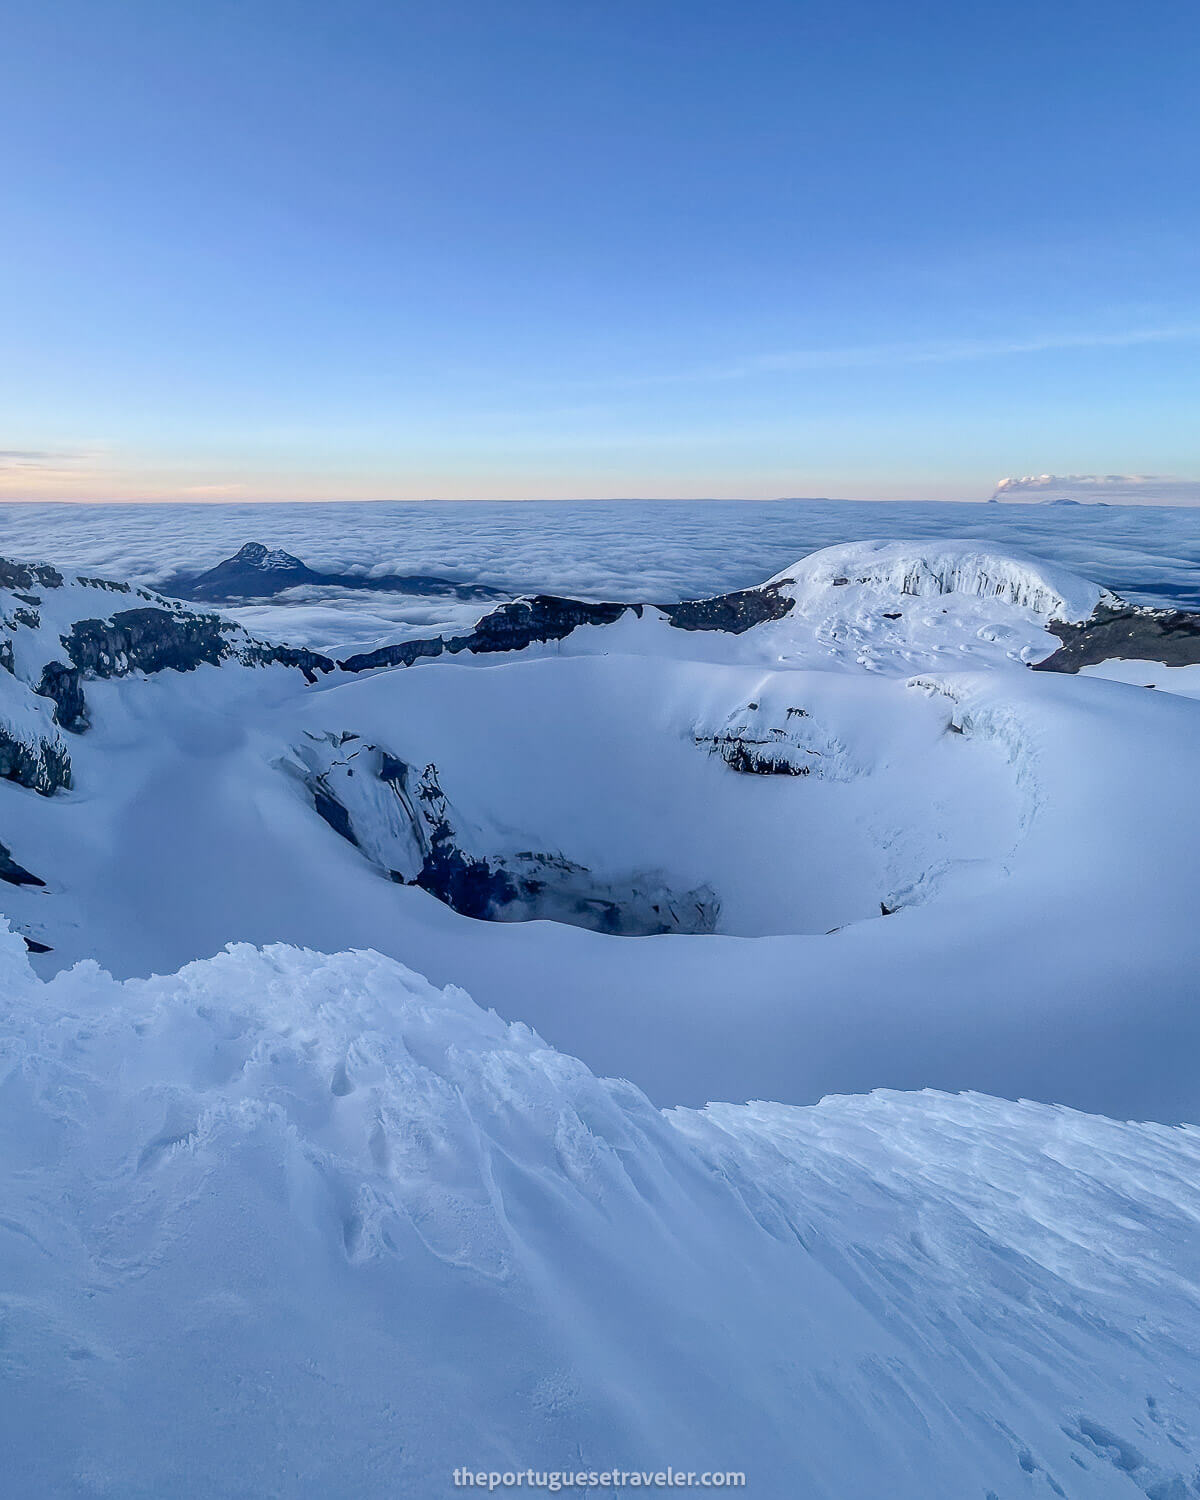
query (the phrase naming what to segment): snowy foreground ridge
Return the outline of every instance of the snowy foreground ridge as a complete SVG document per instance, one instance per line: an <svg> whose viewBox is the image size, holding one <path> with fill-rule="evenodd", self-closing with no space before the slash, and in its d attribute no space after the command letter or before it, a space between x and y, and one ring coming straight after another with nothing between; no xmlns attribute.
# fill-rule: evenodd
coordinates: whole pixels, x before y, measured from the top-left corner
<svg viewBox="0 0 1200 1500"><path fill-rule="evenodd" d="M436 1495L450 1492L453 1469L742 1469L749 1494L775 1497L1118 1497L1186 1500L1200 1461L1195 1399L1200 1138L1194 1130L1124 1124L1042 1106L928 1092L831 1099L809 1108L761 1104L659 1112L632 1085L599 1078L537 1037L380 956L239 947L168 977L118 983L91 964L41 983L6 936L0 1092L5 1400L0 1410L6 1481L17 1495Z"/></svg>
<svg viewBox="0 0 1200 1500"><path fill-rule="evenodd" d="M215 612L124 583L0 558L0 1489L22 1497L423 1499L456 1493L453 1472L745 1472L745 1494L777 1500L1183 1500L1200 1494L1200 1134L1200 927L1194 919L1200 833L1200 617L1137 608L1062 568L972 543L864 543L817 551L757 587L676 603L538 595L463 605L424 630L319 651L285 644L289 600Z"/></svg>

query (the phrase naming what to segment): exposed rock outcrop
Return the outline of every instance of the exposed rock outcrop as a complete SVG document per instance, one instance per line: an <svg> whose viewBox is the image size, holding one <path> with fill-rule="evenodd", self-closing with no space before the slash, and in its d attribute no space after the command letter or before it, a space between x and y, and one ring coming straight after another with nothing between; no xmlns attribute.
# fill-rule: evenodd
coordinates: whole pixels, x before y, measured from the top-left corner
<svg viewBox="0 0 1200 1500"><path fill-rule="evenodd" d="M0 842L0 881L17 886L25 886L44 887L45 881L26 869L13 859L10 850Z"/></svg>
<svg viewBox="0 0 1200 1500"><path fill-rule="evenodd" d="M1084 667L1115 659L1152 661L1170 666L1183 666L1200 662L1200 612L1154 609L1117 602L1099 605L1088 619L1075 623L1052 622L1048 628L1063 642L1058 650L1032 667L1037 671L1075 673Z"/></svg>
<svg viewBox="0 0 1200 1500"><path fill-rule="evenodd" d="M257 640L238 625L214 613L196 611L144 588L82 574L69 579L52 566L0 560L0 668L12 680L13 700L5 706L11 723L0 718L0 775L43 790L70 784L69 760L64 749L39 735L36 713L31 720L26 712L30 694L52 701L54 724L75 734L86 730L89 722L85 690L87 680L122 677L135 672L186 671L230 661L252 666L280 665L300 671L310 684L336 664L316 651ZM116 595L134 605L102 616L96 608L110 609Z"/></svg>
<svg viewBox="0 0 1200 1500"><path fill-rule="evenodd" d="M773 739L753 740L741 735L728 733L720 735L697 737L696 743L714 752L734 770L744 774L802 776L811 775L812 765L798 760L793 749Z"/></svg>
<svg viewBox="0 0 1200 1500"><path fill-rule="evenodd" d="M60 789L69 788L73 782L70 756L59 739L31 734L26 738L0 722L0 778L15 782L48 797Z"/></svg>
<svg viewBox="0 0 1200 1500"><path fill-rule="evenodd" d="M45 665L35 693L54 702L54 720L61 727L73 733L83 733L87 728L89 723L80 670L58 661L51 661Z"/></svg>
<svg viewBox="0 0 1200 1500"><path fill-rule="evenodd" d="M460 636L427 638L398 643L353 656L337 664L345 671L356 672L394 665L408 666L418 659L467 651L474 654L522 650L532 644L561 640L583 625L609 625L630 611L640 617L644 606L613 603L593 603L546 594L504 603L480 619L472 631Z"/></svg>
<svg viewBox="0 0 1200 1500"><path fill-rule="evenodd" d="M70 663L85 675L101 679L121 676L136 670L152 673L166 669L189 671L202 664L218 665L231 652L219 617L158 608L140 608L114 613L108 620L86 619L76 621L62 641Z"/></svg>
<svg viewBox="0 0 1200 1500"><path fill-rule="evenodd" d="M715 726L698 723L692 736L695 744L718 756L735 772L748 775L804 777L841 781L850 780L861 774L861 768L843 741L824 727L804 706L751 702L733 712Z"/></svg>
<svg viewBox="0 0 1200 1500"><path fill-rule="evenodd" d="M0 557L0 588L30 592L39 588L56 589L63 586L63 575L56 569L47 565L27 564Z"/></svg>
<svg viewBox="0 0 1200 1500"><path fill-rule="evenodd" d="M554 851L480 849L488 836L468 826L443 789L435 764L419 770L379 746L363 743L356 735L314 737L298 751L298 768L313 797L315 809L329 825L397 883L422 888L462 915L482 920L515 921L545 918L608 933L635 935L714 931L720 908L710 887L674 892L651 872L632 872L621 881L599 879L588 867Z"/></svg>
<svg viewBox="0 0 1200 1500"><path fill-rule="evenodd" d="M502 604L480 619L472 631L453 637L422 638L393 644L351 657L337 663L345 671L356 672L390 666L408 666L419 660L466 651L474 654L517 651L532 645L562 640L581 626L609 626L628 614L641 618L648 609L658 609L671 627L692 631L723 631L737 635L760 623L780 619L792 609L794 602L775 585L700 600L653 606L640 603L592 602L552 595L536 595Z"/></svg>
<svg viewBox="0 0 1200 1500"><path fill-rule="evenodd" d="M769 584L761 587L732 592L706 599L659 606L671 625L680 629L697 631L718 630L733 634L740 634L756 625L784 618L793 608L795 601L785 593L779 585Z"/></svg>

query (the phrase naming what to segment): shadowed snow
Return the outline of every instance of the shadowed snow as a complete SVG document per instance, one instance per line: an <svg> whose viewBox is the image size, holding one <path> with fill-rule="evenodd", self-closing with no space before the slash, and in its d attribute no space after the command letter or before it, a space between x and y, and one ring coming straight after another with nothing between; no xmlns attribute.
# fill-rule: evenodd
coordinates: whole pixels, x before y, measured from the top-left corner
<svg viewBox="0 0 1200 1500"><path fill-rule="evenodd" d="M1181 1495L1200 1455L1194 1379L1200 1340L1196 1237L1200 1153L1194 1131L1118 1124L1054 1108L932 1093L660 1113L630 1084L613 1081L381 956L238 948L165 978L117 984L90 964L41 985L6 936L0 944L5 1041L0 1052L0 1296L1 1440L13 1493L312 1497L446 1494L453 1469L744 1469L748 1493L779 1500L1022 1494L1030 1475L1066 1500Z"/></svg>

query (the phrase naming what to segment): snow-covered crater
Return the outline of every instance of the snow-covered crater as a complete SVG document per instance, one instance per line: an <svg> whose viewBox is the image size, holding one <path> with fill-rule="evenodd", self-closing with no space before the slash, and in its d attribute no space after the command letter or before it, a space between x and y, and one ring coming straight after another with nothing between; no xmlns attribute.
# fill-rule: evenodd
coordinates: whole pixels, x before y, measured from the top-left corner
<svg viewBox="0 0 1200 1500"><path fill-rule="evenodd" d="M421 886L466 915L506 921L545 917L618 933L818 933L924 901L938 889L998 878L1021 833L1020 802L1009 765L990 742L959 733L950 704L892 682L654 658L593 655L537 658L483 671L461 666L375 675L310 698L307 732L292 754L324 819L396 882Z"/></svg>

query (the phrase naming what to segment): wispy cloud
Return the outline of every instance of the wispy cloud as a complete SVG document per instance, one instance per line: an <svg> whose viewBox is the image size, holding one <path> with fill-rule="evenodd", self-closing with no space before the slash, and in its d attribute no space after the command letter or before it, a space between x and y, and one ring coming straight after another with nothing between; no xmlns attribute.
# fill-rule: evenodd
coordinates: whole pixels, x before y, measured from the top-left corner
<svg viewBox="0 0 1200 1500"><path fill-rule="evenodd" d="M656 374L627 377L620 384L641 385L735 381L766 374L892 366L947 364L1070 350L1118 348L1146 345L1200 341L1200 322L1162 327L1149 327L1106 332L1070 332L1020 337L901 342L864 345L813 347L762 353L726 363L716 363Z"/></svg>
<svg viewBox="0 0 1200 1500"><path fill-rule="evenodd" d="M2 448L0 452L0 494L19 499L27 495L50 496L60 493L69 494L104 484L109 476L106 453L100 448L53 449L31 448Z"/></svg>
<svg viewBox="0 0 1200 1500"><path fill-rule="evenodd" d="M69 452L37 449L0 449L0 473L41 474L60 474L71 470L80 455Z"/></svg>

